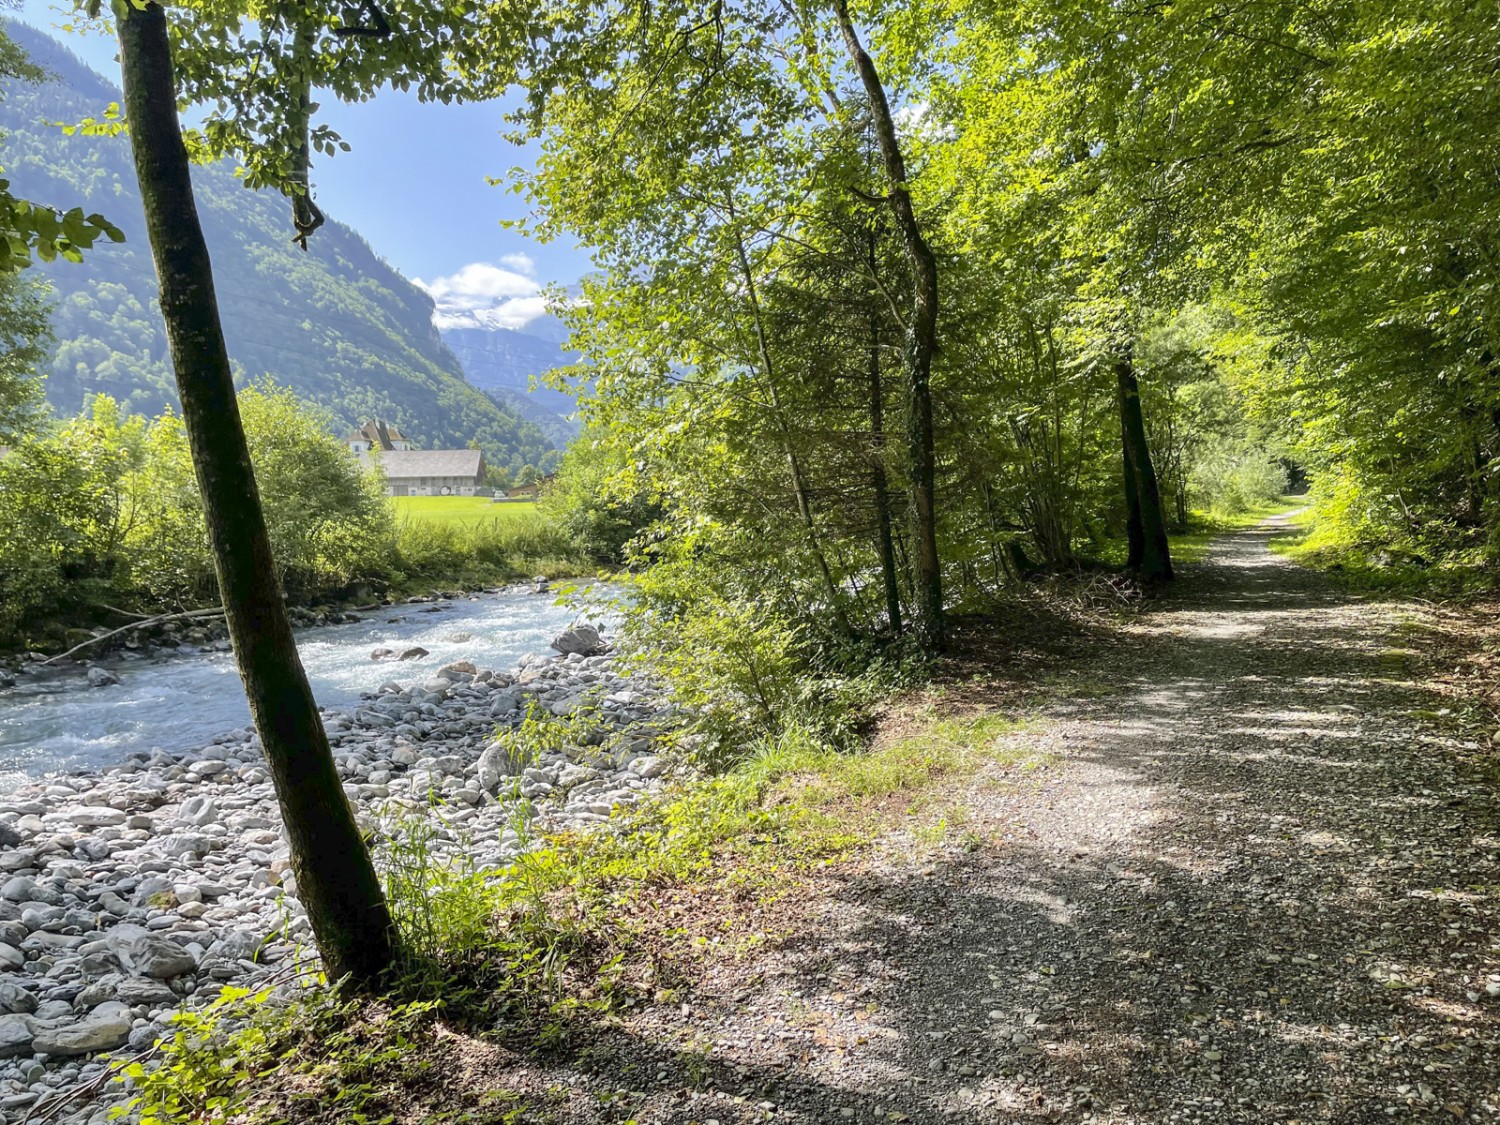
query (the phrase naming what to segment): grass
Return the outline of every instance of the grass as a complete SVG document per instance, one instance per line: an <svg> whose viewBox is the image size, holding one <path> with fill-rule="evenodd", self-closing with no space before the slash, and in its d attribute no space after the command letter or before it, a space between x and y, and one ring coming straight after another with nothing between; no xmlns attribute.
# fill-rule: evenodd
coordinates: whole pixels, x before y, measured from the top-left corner
<svg viewBox="0 0 1500 1125"><path fill-rule="evenodd" d="M447 525L457 524L468 525L483 522L507 522L535 514L538 506L532 501L509 501L497 503L486 497L439 496L431 497L408 497L390 498L398 519L428 524Z"/></svg>
<svg viewBox="0 0 1500 1125"><path fill-rule="evenodd" d="M391 585L398 591L420 590L433 584L475 586L541 575L556 578L581 576L592 572L596 566L534 502L496 503L481 497L395 497L391 499L397 513L396 540L400 571Z"/></svg>
<svg viewBox="0 0 1500 1125"><path fill-rule="evenodd" d="M930 707L908 716L901 730L858 753L835 752L794 729L720 776L684 784L652 805L621 817L614 832L566 833L545 841L495 879L470 871L428 870L422 829L403 834L395 858L410 878L389 884L394 908L421 963L408 966L399 995L359 1002L316 987L289 1008L237 993L217 1012L185 1015L157 1070L130 1067L143 1121L231 1119L245 1123L303 1120L342 1125L371 1121L558 1121L546 1098L494 1088L484 1074L502 1069L506 1051L558 1048L591 1023L616 1027L631 1007L678 1002L679 990L710 957L748 958L775 938L773 905L783 903L791 926L816 874L855 852L881 832L904 828L919 847L940 845L953 835L966 848L984 843L966 827L964 784L981 773L999 784L1012 773L1044 766L1047 761L1009 736L1025 727L1015 715L989 712L954 717Z"/></svg>
<svg viewBox="0 0 1500 1125"><path fill-rule="evenodd" d="M1322 571L1340 587L1354 593L1390 593L1438 598L1463 597L1493 591L1497 583L1493 563L1486 550L1478 547L1457 547L1441 542L1424 545L1350 543L1339 538L1336 528L1319 524L1311 508L1289 521L1289 529L1271 539L1271 549L1299 564Z"/></svg>

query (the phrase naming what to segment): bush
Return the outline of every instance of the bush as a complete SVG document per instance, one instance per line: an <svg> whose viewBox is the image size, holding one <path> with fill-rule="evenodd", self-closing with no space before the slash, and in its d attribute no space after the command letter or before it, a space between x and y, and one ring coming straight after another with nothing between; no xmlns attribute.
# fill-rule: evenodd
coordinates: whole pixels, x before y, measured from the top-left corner
<svg viewBox="0 0 1500 1125"><path fill-rule="evenodd" d="M618 448L594 433L587 432L570 445L558 469L557 479L543 492L542 506L568 540L596 563L618 565L626 561L628 544L663 516L663 508L626 471L625 457Z"/></svg>
<svg viewBox="0 0 1500 1125"><path fill-rule="evenodd" d="M1274 501L1286 492L1289 483L1286 466L1263 449L1226 446L1206 454L1193 470L1192 489L1199 505L1214 514L1225 516L1238 515Z"/></svg>
<svg viewBox="0 0 1500 1125"><path fill-rule="evenodd" d="M396 525L394 552L399 578L457 582L521 578L540 573L555 577L579 574L588 569L588 560L559 525L540 514L528 513L470 523L442 523L409 517Z"/></svg>

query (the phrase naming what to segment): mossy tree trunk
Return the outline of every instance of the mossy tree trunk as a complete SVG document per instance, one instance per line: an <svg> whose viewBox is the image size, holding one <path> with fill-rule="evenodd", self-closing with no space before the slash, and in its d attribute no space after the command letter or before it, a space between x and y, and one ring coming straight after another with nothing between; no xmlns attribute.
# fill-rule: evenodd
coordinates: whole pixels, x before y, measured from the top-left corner
<svg viewBox="0 0 1500 1125"><path fill-rule="evenodd" d="M177 95L164 10L153 2L140 9L128 0L115 0L126 114L177 385L230 635L252 715L273 778L284 821L299 893L330 979L346 978L360 988L377 987L394 961L395 929L367 848L342 789L322 723L298 655L279 584L237 402L215 294L210 260L196 208L176 104Z"/></svg>

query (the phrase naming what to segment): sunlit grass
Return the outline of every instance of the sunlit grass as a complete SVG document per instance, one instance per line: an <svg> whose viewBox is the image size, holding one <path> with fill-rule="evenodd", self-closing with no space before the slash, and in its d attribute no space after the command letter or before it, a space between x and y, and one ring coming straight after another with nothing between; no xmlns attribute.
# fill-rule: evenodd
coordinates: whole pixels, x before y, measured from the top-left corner
<svg viewBox="0 0 1500 1125"><path fill-rule="evenodd" d="M438 496L428 497L409 497L392 497L391 501L398 519L433 524L472 524L480 522L510 521L534 514L538 508L534 502L516 501L495 502L487 497Z"/></svg>

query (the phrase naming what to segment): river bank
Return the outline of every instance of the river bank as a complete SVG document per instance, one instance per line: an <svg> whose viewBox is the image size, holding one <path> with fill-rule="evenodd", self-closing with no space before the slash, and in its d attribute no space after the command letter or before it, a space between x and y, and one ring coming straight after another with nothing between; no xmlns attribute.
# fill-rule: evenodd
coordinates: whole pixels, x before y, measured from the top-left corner
<svg viewBox="0 0 1500 1125"><path fill-rule="evenodd" d="M271 784L254 733L240 728L194 749L133 754L117 764L33 782L0 799L0 1062L0 1111L9 1122L104 1073L91 1055L147 1051L179 1009L207 1004L225 984L252 986L311 966L307 924L296 895ZM415 682L389 682L345 708L325 711L325 722L349 799L377 839L390 839L415 819L423 825L434 862L472 862L478 869L500 870L529 845L533 833L599 825L651 792L668 767L654 752L659 735L672 724L671 709L650 688L623 676L611 655L529 656L504 672L457 660ZM494 733L519 724L528 710L565 720L586 711L591 722L566 729L554 748L529 761ZM105 1121L104 1101L80 1102L58 1120Z"/></svg>
<svg viewBox="0 0 1500 1125"><path fill-rule="evenodd" d="M107 766L136 751L189 749L250 721L228 642L205 631L180 630L168 645L143 643L96 661L51 665L29 664L11 688L0 691L0 793L25 782L28 773ZM342 708L393 677L404 680L432 675L447 662L467 659L491 668L513 667L526 653L544 650L552 638L574 620L580 610L530 585L448 598L428 595L368 612L340 615L339 622L298 629L299 652L319 703ZM388 661L371 659L380 647L392 650Z"/></svg>

